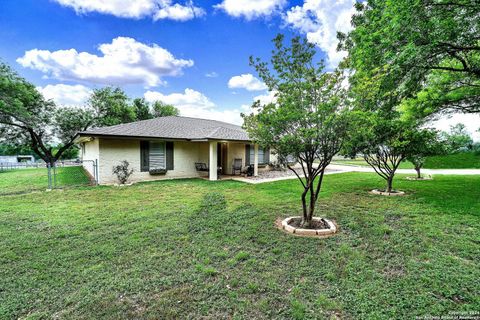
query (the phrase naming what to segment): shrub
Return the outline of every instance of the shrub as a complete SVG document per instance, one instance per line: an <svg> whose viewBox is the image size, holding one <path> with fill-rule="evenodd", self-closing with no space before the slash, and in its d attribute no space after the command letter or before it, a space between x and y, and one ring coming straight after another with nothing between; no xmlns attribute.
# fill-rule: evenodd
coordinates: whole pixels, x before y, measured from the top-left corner
<svg viewBox="0 0 480 320"><path fill-rule="evenodd" d="M128 181L129 177L133 174L134 170L133 169L129 169L129 162L125 160L123 160L120 164L113 167L113 172L117 177L120 183L120 184L124 184Z"/></svg>

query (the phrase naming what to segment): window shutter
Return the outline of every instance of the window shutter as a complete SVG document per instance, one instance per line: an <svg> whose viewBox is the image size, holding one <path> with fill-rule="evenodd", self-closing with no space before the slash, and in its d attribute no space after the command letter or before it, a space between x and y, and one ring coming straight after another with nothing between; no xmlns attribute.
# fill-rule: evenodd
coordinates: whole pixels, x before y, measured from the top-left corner
<svg viewBox="0 0 480 320"><path fill-rule="evenodd" d="M268 164L270 163L270 148L265 148L264 151L264 155L265 163Z"/></svg>
<svg viewBox="0 0 480 320"><path fill-rule="evenodd" d="M169 170L174 170L174 142L172 141L167 141L166 144L166 169Z"/></svg>
<svg viewBox="0 0 480 320"><path fill-rule="evenodd" d="M149 141L140 141L140 156L141 160L140 162L141 166L141 170L142 172L146 172L149 171Z"/></svg>
<svg viewBox="0 0 480 320"><path fill-rule="evenodd" d="M245 146L245 155L246 163L245 161L246 166L250 165L250 146L251 145L247 144Z"/></svg>
<svg viewBox="0 0 480 320"><path fill-rule="evenodd" d="M150 153L149 155L150 169L165 169L166 161L165 143L164 141L158 142L152 142L154 141L150 142Z"/></svg>

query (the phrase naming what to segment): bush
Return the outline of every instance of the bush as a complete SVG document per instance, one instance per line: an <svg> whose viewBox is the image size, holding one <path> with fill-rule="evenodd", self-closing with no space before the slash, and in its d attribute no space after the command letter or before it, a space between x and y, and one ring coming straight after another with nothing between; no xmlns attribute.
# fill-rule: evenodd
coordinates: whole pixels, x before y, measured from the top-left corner
<svg viewBox="0 0 480 320"><path fill-rule="evenodd" d="M124 160L118 165L113 167L113 172L117 177L120 183L120 184L124 184L128 181L129 177L133 174L134 170L133 169L129 169L129 162L125 160Z"/></svg>

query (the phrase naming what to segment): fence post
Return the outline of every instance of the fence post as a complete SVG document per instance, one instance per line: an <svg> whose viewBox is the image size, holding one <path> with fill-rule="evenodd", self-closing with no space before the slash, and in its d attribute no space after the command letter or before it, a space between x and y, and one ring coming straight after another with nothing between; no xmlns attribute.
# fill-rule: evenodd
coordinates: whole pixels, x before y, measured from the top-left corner
<svg viewBox="0 0 480 320"><path fill-rule="evenodd" d="M99 183L98 168L98 159L95 159L95 164L94 162L95 169L94 167L95 176L95 180L97 186Z"/></svg>
<svg viewBox="0 0 480 320"><path fill-rule="evenodd" d="M49 163L47 163L48 180L48 189L52 189L52 182L51 171L51 167Z"/></svg>
<svg viewBox="0 0 480 320"><path fill-rule="evenodd" d="M54 181L53 185L55 189L57 186L57 180L56 167L56 163L54 163L53 166L53 183Z"/></svg>

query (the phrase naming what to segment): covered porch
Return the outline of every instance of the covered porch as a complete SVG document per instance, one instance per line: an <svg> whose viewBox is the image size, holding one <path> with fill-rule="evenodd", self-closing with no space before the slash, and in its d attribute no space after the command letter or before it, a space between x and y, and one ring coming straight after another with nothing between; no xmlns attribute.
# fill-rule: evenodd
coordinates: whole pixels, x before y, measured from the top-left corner
<svg viewBox="0 0 480 320"><path fill-rule="evenodd" d="M212 181L219 180L222 178L228 178L237 175L241 175L246 168L251 165L253 166L253 176L258 176L260 164L259 157L259 148L257 144L251 144L243 142L231 141L223 141L214 140L205 142L203 150L208 152L208 157L202 157L207 161L203 162L196 162L195 165L198 171L206 172L202 176ZM241 162L240 170L237 166ZM200 167L204 167L202 169L198 170ZM260 162L266 162L264 160Z"/></svg>

